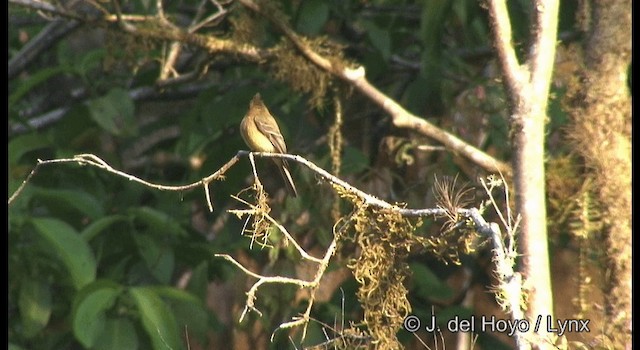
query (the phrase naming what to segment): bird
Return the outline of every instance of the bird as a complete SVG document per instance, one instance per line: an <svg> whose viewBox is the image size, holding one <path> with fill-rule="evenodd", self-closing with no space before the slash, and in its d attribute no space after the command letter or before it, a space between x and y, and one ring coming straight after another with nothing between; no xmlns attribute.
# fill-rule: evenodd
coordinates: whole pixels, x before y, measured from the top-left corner
<svg viewBox="0 0 640 350"><path fill-rule="evenodd" d="M287 149L284 138L275 119L269 111L262 99L260 93L256 93L250 102L249 109L240 124L240 132L244 141L251 150L255 152L276 153L284 154L287 153ZM291 175L287 161L281 158L272 158L281 173L289 195L297 198L298 194Z"/></svg>

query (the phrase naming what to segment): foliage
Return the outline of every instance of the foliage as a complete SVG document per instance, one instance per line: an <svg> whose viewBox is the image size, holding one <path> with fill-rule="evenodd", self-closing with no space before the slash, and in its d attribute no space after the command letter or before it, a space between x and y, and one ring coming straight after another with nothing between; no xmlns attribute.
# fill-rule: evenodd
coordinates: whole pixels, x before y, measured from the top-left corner
<svg viewBox="0 0 640 350"><path fill-rule="evenodd" d="M165 27L161 21L150 23L138 33L127 32L117 22L86 22L79 28L55 39L8 82L9 145L8 150L9 194L15 191L40 159L65 158L75 154L94 153L120 170L157 184L189 184L208 176L245 147L237 130L252 95L259 91L278 121L292 153L302 154L326 169L335 167L348 182L390 202L401 200L411 207L434 208L444 197L432 191L434 174L459 174L473 184L482 169L463 159L432 147L433 141L410 130L395 130L382 112L348 86L310 62L273 24L233 1L164 1L165 19L185 29L196 18L220 13L185 44L171 74L161 79L163 64L169 60L172 42L142 35ZM209 212L200 190L177 193L157 191L90 167L64 164L41 166L9 209L8 239L9 287L9 343L16 348L174 349L231 346L230 339L238 329L261 348L269 347L267 334L300 311L301 297L292 290L270 291L257 303L263 318L248 320L255 327L237 324L248 278L213 255L222 252L242 256L249 265L276 275L296 275L292 250L263 217L254 217L252 239L260 238L255 248L245 234L246 222L227 213L240 205L230 198L251 184L251 168L245 159L227 172L225 180L210 184L214 212ZM380 1L296 0L292 1L262 1L276 18L292 26L305 44L324 55L338 68L363 65L369 81L408 109L500 159L509 159L506 101L492 54L486 15L476 0ZM438 315L459 313L461 306L433 301L452 297L446 281L459 267L444 267L440 262L469 262L482 281L489 279L473 229L441 230L441 223L429 219L419 223L348 199L358 211L353 228L352 247L345 244L332 264L350 267L355 278L334 283L329 297L317 303L306 346L326 340L319 322L330 324L337 316L366 324L336 329L336 333L366 344L369 335L375 341L397 347L411 343L401 329L403 318L414 310L418 315L438 304ZM327 247L337 216L345 216L331 190L303 169L293 170L302 198L285 198L272 168L258 158L258 172L265 188L254 200L309 247ZM17 6L10 6L9 61L52 22L50 18ZM138 0L125 2L82 2L81 13L91 15L97 5L114 14L113 3L121 3L123 12L140 16L157 14L156 3ZM550 114L549 133L562 129L567 117L560 106ZM527 41L528 20L514 21L515 42ZM270 347L288 347L295 331L277 333ZM512 17L527 18L530 9L518 1L509 3ZM348 307L336 309L339 287L351 292ZM225 48L205 49L206 38L220 39ZM549 180L564 199L562 175ZM217 300L218 313L206 305L224 290L227 298ZM339 124L332 113L339 102L343 116ZM340 136L326 135L333 126L340 125ZM593 207L583 204L566 216ZM480 207L481 198L463 203ZM341 145L337 155L330 152L338 141ZM562 29L573 28L569 18Z"/></svg>

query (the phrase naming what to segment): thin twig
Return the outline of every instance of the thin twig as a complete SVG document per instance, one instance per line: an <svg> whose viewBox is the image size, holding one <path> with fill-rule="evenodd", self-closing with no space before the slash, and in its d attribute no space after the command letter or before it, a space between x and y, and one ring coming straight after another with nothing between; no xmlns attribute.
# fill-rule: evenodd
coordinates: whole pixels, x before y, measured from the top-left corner
<svg viewBox="0 0 640 350"><path fill-rule="evenodd" d="M261 213L263 216L280 230L289 242L293 244L303 258L316 263L322 263L322 260L314 257L307 253L297 242L291 235L286 228L279 223L272 217L267 213ZM245 215L253 215L259 211L259 208L244 200L236 196L231 197L250 207L250 210L228 210L229 213L236 214L239 218Z"/></svg>

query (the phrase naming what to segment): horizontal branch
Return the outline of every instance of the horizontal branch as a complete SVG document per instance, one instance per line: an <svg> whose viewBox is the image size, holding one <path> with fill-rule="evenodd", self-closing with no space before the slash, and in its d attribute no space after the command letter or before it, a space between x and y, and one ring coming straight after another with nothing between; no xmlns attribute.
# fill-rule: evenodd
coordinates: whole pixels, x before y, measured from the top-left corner
<svg viewBox="0 0 640 350"><path fill-rule="evenodd" d="M354 194L363 200L365 204L385 209L390 209L404 216L437 216L446 214L446 210L438 208L412 209L404 208L387 202L361 190L341 179L333 175L301 156L289 154L263 153L257 152L239 151L237 155L242 156L246 154L252 153L256 156L270 158L281 158L293 161L303 165L319 175L325 180L329 182L345 188L347 192ZM463 215L467 215L467 209L460 209L459 213Z"/></svg>
<svg viewBox="0 0 640 350"><path fill-rule="evenodd" d="M445 209L437 208L408 209L387 202L361 190L341 179L335 176L303 157L298 155L252 152L240 150L219 169L212 174L196 182L184 185L175 186L152 183L114 168L97 156L92 154L80 154L73 157L64 159L40 160L18 189L9 198L8 203L11 204L20 193L41 166L60 163L72 163L93 166L142 185L162 191L188 191L201 186L205 187L207 197L209 199L208 186L211 182L224 177L225 173L242 157L252 154L259 157L288 159L305 166L329 182L341 186L347 191L359 197L368 205L395 211L405 216L439 216L447 214ZM468 216L468 209L457 209L461 215ZM209 203L210 210L214 211L210 203Z"/></svg>
<svg viewBox="0 0 640 350"><path fill-rule="evenodd" d="M72 107L68 102L83 102L89 99L89 92L85 89L77 89L71 92L71 96L65 102L67 105L53 109L38 115L31 109L20 111L20 117L27 120L21 123L9 122L9 136L25 133L31 129L41 129L55 123L66 115ZM135 102L141 101L158 100L166 101L176 99L193 97L202 91L210 88L214 86L220 88L220 83L206 82L196 82L188 84L182 84L169 89L166 88L160 89L154 86L144 86L131 89L127 93L130 98Z"/></svg>
<svg viewBox="0 0 640 350"><path fill-rule="evenodd" d="M113 24L117 24L119 29L132 35L145 38L169 41L177 41L203 48L211 54L218 53L226 53L252 61L262 61L271 56L268 51L252 45L238 43L228 39L221 39L211 35L204 35L190 32L156 16L144 16L138 15L93 13L88 14L70 9L63 8L44 1L22 0L9 0L10 3L30 9L38 10L52 15L75 20L85 23L92 23L99 22Z"/></svg>
<svg viewBox="0 0 640 350"><path fill-rule="evenodd" d="M303 165L317 174L326 181L344 188L345 191L362 199L365 206L373 206L390 210L405 216L445 216L449 212L443 208L427 209L407 209L387 202L363 191L353 186L316 165L312 162L298 155L263 153L254 153L241 150L214 173L196 182L187 185L173 186L155 184L118 170L114 168L100 158L92 154L81 154L65 159L39 160L35 167L21 185L11 196L8 201L10 205L19 195L41 166L54 164L71 163L96 167L129 180L157 190L174 191L186 191L203 185L209 209L213 211L209 193L209 183L222 177L241 157L248 156L251 160L253 156L272 158L283 158ZM247 301L242 317L250 310L260 312L253 306L257 291L261 285L269 283L292 284L304 288L309 288L311 295L307 309L300 318L281 324L280 329L289 328L295 326L304 325L303 338L306 333L306 325L310 317L311 308L320 282L338 245L338 239L354 215L350 219L343 222L340 228L334 227L334 236L322 259L315 258L305 252L284 227L268 216L266 217L283 232L289 241L293 242L304 260L319 264L313 280L309 281L294 278L278 276L264 276L253 272L227 254L219 254L215 255L233 263L246 274L258 279L247 293ZM493 242L498 275L500 282L501 290L509 290L507 303L512 310L513 315L520 315L518 292L521 288L521 276L513 271L514 257L511 247L505 248L498 225L494 223L487 223L477 208L466 209L462 208L456 208L457 212L463 216L471 219L479 233ZM509 234L515 233L515 229L509 230ZM514 238L510 236L512 243Z"/></svg>

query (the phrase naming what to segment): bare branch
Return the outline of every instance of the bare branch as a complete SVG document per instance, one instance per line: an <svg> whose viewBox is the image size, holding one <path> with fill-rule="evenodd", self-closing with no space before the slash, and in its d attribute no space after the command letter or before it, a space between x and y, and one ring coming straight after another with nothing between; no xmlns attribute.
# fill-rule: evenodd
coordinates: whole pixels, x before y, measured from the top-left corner
<svg viewBox="0 0 640 350"><path fill-rule="evenodd" d="M55 20L47 25L16 54L9 60L8 67L8 79L12 79L25 69L28 65L44 51L51 47L60 39L78 27L81 22L73 20Z"/></svg>
<svg viewBox="0 0 640 350"><path fill-rule="evenodd" d="M171 41L178 41L200 47L206 50L211 54L220 53L226 53L235 55L251 61L261 61L269 57L269 53L265 50L246 44L239 45L232 40L217 38L213 36L195 34L179 28L167 21L160 21L157 16L147 16L129 15L122 13L118 10L119 2L115 0L116 14L106 14L99 16L90 17L82 13L58 7L46 2L27 0L9 0L10 2L27 8L39 10L58 16L74 19L83 22L102 22L118 24L120 29L130 34L141 37ZM135 26L139 22L155 24L151 26Z"/></svg>
<svg viewBox="0 0 640 350"><path fill-rule="evenodd" d="M506 3L504 0L488 0L488 8L489 18L492 28L493 41L498 57L505 81L505 86L508 88L510 97L521 96L523 92L524 84L529 80L527 74L529 74L518 62L514 48L512 44L512 34L510 21ZM515 105L518 100L511 100Z"/></svg>
<svg viewBox="0 0 640 350"><path fill-rule="evenodd" d="M203 185L209 209L213 211L208 184L213 181L220 178L243 156L248 156L252 163L255 179L258 185L259 181L255 167L254 156L265 157L281 157L304 165L327 181L362 199L365 207L374 206L391 210L409 216L445 215L449 209L408 209L388 203L364 192L327 172L301 156L285 154L257 153L240 151L214 173L194 183L180 186L171 186L155 184L115 169L94 154L80 154L67 159L40 160L28 176L8 200L9 205L17 198L36 173L39 167L47 164L70 163L93 166L154 189L168 191L186 191ZM306 311L301 315L281 324L275 331L296 326L304 326L302 337L304 339L317 289L342 236L343 232L362 209L362 207L356 208L348 219L339 221L334 225L333 238L322 259L315 258L306 252L295 240L285 227L255 206L243 201L249 206L250 210L232 210L231 213L242 215L262 215L280 230L289 242L293 244L301 255L302 259L319 265L312 281L280 276L264 276L251 271L226 253L215 255L231 262L248 275L258 279L247 293L246 307L241 317L241 321L249 310L259 312L254 305L259 287L268 283L291 284L304 288L309 288L310 295ZM496 265L496 272L499 278L499 287L501 291L510 291L505 302L515 318L519 317L521 311L519 307L519 292L521 288L521 281L519 275L513 272L514 258L513 244L505 249L498 225L494 223L487 223L476 208L466 209L456 208L458 214L473 220L477 231L493 241ZM512 242L516 227L512 227L508 230Z"/></svg>
<svg viewBox="0 0 640 350"><path fill-rule="evenodd" d="M279 223L272 217L267 213L262 213L267 220L277 227L280 231L290 243L292 243L304 259L318 263L322 263L322 260L314 257L307 253L297 242L291 235L286 228ZM258 212L259 209L255 206L241 199L236 196L231 196L235 199L249 206L251 208L248 210L228 210L228 212L234 214L240 218L245 215L253 215Z"/></svg>
<svg viewBox="0 0 640 350"><path fill-rule="evenodd" d="M544 96L545 100L548 93L551 78L555 59L559 0L536 0L533 1L534 7L534 37L530 47L530 56L531 86L534 96Z"/></svg>
<svg viewBox="0 0 640 350"><path fill-rule="evenodd" d="M271 21L296 47L308 60L329 73L348 83L377 104L390 115L395 126L401 128L409 128L440 142L453 151L461 154L490 172L501 172L507 175L511 175L511 169L509 165L468 144L457 137L439 128L425 120L409 112L392 99L372 85L366 78L364 67L351 68L343 66L340 62L331 61L315 52L285 23L267 11L258 4L252 0L238 0L241 4Z"/></svg>
<svg viewBox="0 0 640 350"><path fill-rule="evenodd" d="M503 162L470 145L454 135L442 130L424 119L409 112L392 99L370 84L365 77L364 67L353 68L345 67L339 62L333 62L315 52L286 24L265 11L261 7L251 0L239 0L243 5L271 20L300 51L310 61L331 74L345 81L376 103L384 110L391 115L394 125L400 128L408 128L439 141L452 151L459 153L490 172L501 172L508 176L511 172L510 166ZM218 53L228 53L237 55L253 61L262 61L270 57L270 52L247 44L239 45L231 40L221 39L212 36L195 34L158 21L153 17L118 15L103 16L102 21L121 23L120 27L131 34L142 37L181 42L201 47L213 54ZM49 5L46 11L63 16L80 20L87 20L75 13L65 11ZM135 26L129 23L133 20L138 21L154 21L157 25L151 29ZM24 0L9 0L15 3L32 8L32 2Z"/></svg>
<svg viewBox="0 0 640 350"><path fill-rule="evenodd" d="M47 160L46 161L38 160L38 163L19 187L10 197L8 201L9 205L18 197L30 180L36 173L39 167L44 165L60 163L75 163L81 165L88 165L93 166L114 174L154 189L166 191L182 191L191 190L202 185L206 185L215 180L222 178L225 172L239 160L238 154L232 158L216 172L201 180L187 185L177 186L171 186L155 184L126 173L115 169L103 160L92 154L79 154L71 158ZM208 202L210 210L213 210L212 204Z"/></svg>

